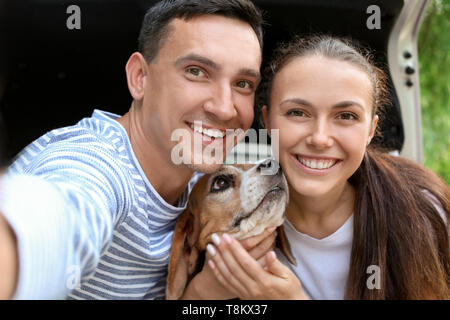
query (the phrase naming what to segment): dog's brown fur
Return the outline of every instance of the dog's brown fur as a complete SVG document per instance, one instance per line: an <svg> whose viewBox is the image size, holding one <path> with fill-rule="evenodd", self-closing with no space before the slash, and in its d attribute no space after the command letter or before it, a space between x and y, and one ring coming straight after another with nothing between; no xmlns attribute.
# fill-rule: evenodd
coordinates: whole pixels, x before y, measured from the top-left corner
<svg viewBox="0 0 450 320"><path fill-rule="evenodd" d="M261 233L266 228L272 226L278 226L276 244L285 255L291 263L295 264L295 260L292 255L282 227L285 206L288 200L287 182L281 172L271 177L258 174L257 165L236 165L234 166L225 166L217 173L203 176L197 183L191 193L187 209L180 215L175 228L170 258L166 292L166 299L177 299L181 297L188 283L201 269L202 265L200 257L201 253L205 251L206 245L210 242L213 233L220 235L226 232L237 238L241 239ZM234 175L233 186L229 187L227 193L211 193L212 180L220 175ZM243 176L245 176L244 183L248 183L250 189L258 193L259 204L253 212L243 214L243 202L248 198L255 198L252 193L241 186ZM242 228L242 224L236 225L236 219L245 220L258 213L251 225ZM281 213L271 209L278 204L283 211ZM274 191L274 185L282 189ZM250 232L240 230L251 228ZM264 187L268 190L258 190Z"/></svg>

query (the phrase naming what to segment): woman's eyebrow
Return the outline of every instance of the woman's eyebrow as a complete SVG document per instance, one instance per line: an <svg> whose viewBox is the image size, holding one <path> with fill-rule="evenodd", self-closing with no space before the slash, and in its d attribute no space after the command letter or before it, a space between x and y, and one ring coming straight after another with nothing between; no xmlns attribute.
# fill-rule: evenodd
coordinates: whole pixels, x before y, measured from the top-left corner
<svg viewBox="0 0 450 320"><path fill-rule="evenodd" d="M338 109L345 108L351 106L355 106L359 107L363 112L365 110L363 106L361 104L354 101L349 100L347 101L343 101L336 104L332 106L332 109ZM313 107L314 105L310 102L304 99L298 98L290 98L292 99L288 99L281 101L280 105L284 104L288 102L308 107Z"/></svg>
<svg viewBox="0 0 450 320"><path fill-rule="evenodd" d="M338 109L347 107L351 106L355 106L359 107L363 111L365 111L364 107L360 104L354 101L343 101L333 106L332 109Z"/></svg>
<svg viewBox="0 0 450 320"><path fill-rule="evenodd" d="M314 106L309 101L299 98L290 98L292 99L287 99L282 101L280 104L281 105L289 102L300 105L311 107Z"/></svg>

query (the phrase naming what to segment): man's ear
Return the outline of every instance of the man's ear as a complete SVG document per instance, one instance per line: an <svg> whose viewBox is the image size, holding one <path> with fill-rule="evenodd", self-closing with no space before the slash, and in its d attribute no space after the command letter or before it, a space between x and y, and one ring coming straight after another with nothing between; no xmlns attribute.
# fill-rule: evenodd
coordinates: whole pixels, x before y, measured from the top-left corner
<svg viewBox="0 0 450 320"><path fill-rule="evenodd" d="M271 133L271 130L269 122L268 107L265 105L264 105L261 110L262 112L263 120L265 128L266 128L269 135L270 137Z"/></svg>
<svg viewBox="0 0 450 320"><path fill-rule="evenodd" d="M148 70L148 66L146 61L142 54L138 52L134 52L130 57L126 65L127 82L130 93L135 100L142 100L144 96L144 78L146 75Z"/></svg>

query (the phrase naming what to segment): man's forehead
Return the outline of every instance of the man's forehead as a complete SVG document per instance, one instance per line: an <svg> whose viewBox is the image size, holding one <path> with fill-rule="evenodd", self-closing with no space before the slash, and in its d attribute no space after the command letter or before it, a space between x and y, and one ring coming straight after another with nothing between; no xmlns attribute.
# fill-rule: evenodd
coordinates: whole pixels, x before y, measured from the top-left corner
<svg viewBox="0 0 450 320"><path fill-rule="evenodd" d="M184 28L187 26L191 26L194 28L199 28L202 26L209 26L212 24L217 24L224 28L227 27L234 26L235 28L239 27L251 30L255 34L255 38L257 39L256 34L250 24L243 20L237 18L224 16L219 14L203 14L187 18L181 17L174 18L170 21L168 25L178 28Z"/></svg>
<svg viewBox="0 0 450 320"><path fill-rule="evenodd" d="M231 55L234 48L242 60L248 58L254 60L259 60L255 62L260 65L261 59L261 50L259 42L255 32L249 24L243 21L234 18L230 18L217 15L202 15L187 19L176 18L171 21L168 26L169 34L165 44L174 47L176 46L180 49L189 50L193 53L203 52L202 56L206 56L213 61L217 53L212 50L217 49L221 49L224 53L229 52ZM210 49L211 55L207 56Z"/></svg>

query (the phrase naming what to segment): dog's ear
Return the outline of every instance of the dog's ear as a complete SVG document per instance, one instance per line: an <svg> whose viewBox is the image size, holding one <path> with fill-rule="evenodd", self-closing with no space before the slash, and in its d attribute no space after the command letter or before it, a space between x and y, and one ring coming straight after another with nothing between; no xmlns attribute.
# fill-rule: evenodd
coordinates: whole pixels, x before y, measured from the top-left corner
<svg viewBox="0 0 450 320"><path fill-rule="evenodd" d="M180 216L177 221L175 228L170 256L166 290L166 299L171 300L179 299L183 294L186 286L190 277L197 267L199 252L196 246L200 228L199 221L195 216L189 207Z"/></svg>
<svg viewBox="0 0 450 320"><path fill-rule="evenodd" d="M276 245L282 252L288 260L289 262L295 266L297 265L296 260L292 254L290 245L285 233L283 225L280 225L277 229L277 234Z"/></svg>

